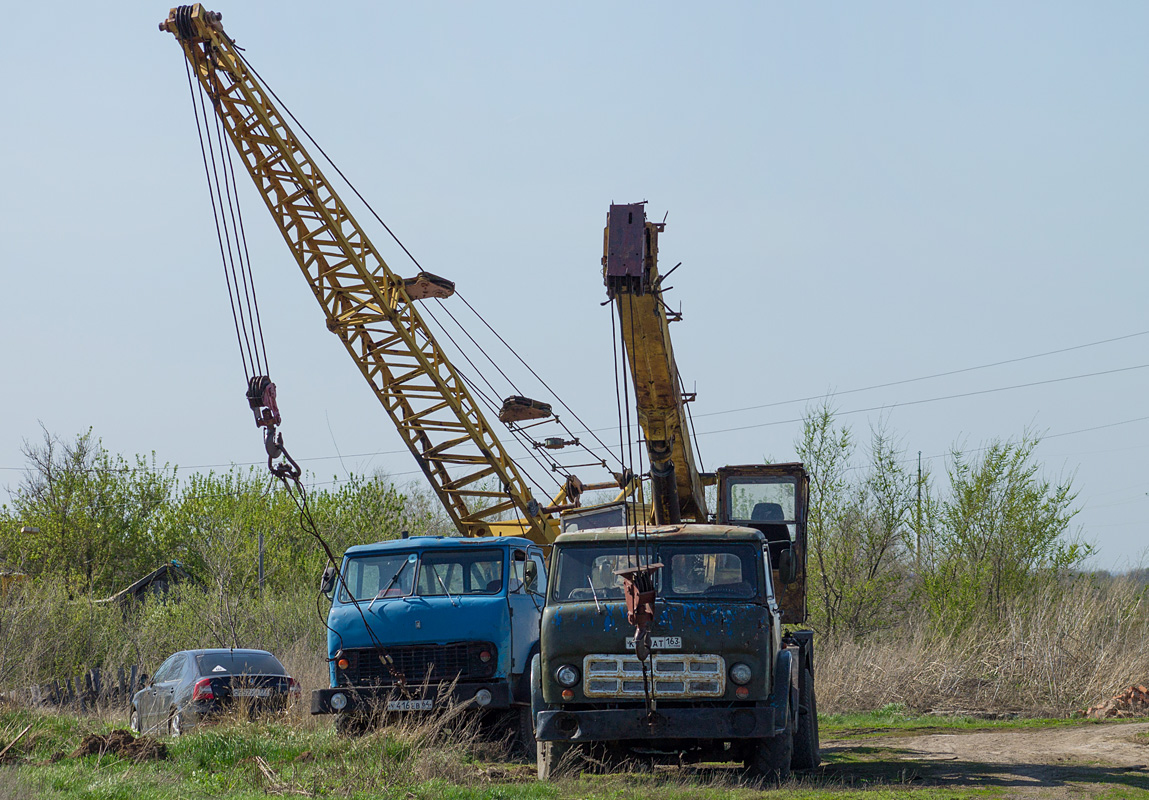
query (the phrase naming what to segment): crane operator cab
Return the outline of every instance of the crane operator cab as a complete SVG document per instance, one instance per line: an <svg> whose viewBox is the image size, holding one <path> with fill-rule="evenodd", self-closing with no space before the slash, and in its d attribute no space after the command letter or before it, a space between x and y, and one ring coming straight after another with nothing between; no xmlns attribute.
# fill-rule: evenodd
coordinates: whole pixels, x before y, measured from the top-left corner
<svg viewBox="0 0 1149 800"><path fill-rule="evenodd" d="M723 467L717 471L718 497L717 523L757 529L766 537L783 623L802 623L806 617L806 532L809 477L801 463L786 464L752 465Z"/></svg>

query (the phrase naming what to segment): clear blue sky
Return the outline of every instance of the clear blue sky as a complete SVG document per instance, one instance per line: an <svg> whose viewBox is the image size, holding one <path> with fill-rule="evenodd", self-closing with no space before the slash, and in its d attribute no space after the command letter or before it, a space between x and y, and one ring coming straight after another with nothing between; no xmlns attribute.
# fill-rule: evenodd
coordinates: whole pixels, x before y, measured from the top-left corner
<svg viewBox="0 0 1149 800"><path fill-rule="evenodd" d="M881 417L912 454L943 455L955 441L972 448L1030 427L1053 434L1039 449L1050 475L1077 474L1083 535L1101 547L1098 566L1123 567L1147 545L1149 420L1072 433L1146 416L1149 368L910 406L900 403L1147 364L1149 335L942 378L852 394L845 391L1148 331L1147 290L1149 7L1142 3L574 3L288 3L212 5L253 63L428 269L448 277L593 428L616 423L609 314L598 270L607 204L648 199L652 216L670 215L661 246L664 266L681 262L668 300L686 314L673 330L680 369L699 395L694 408L705 465L792 458L802 403L729 413L733 409L837 392L840 409L887 408L845 416L862 436ZM3 252L0 487L18 483L21 440L39 437L38 421L65 438L92 427L111 451L150 452L183 468L258 461L262 450L243 397L243 378L220 271L180 50L170 35L157 32L166 4L19 3L6 11L0 200ZM319 483L378 468L405 480L414 462L402 446L322 317L253 189L243 186L248 232L288 441ZM412 268L371 224L372 235L397 272Z"/></svg>

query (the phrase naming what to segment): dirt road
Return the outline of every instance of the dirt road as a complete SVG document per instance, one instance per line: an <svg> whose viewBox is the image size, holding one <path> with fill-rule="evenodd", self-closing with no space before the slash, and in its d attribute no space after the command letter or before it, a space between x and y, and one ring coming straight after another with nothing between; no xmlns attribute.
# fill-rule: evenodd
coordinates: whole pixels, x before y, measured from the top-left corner
<svg viewBox="0 0 1149 800"><path fill-rule="evenodd" d="M1126 797L1125 790L1140 796L1149 789L1149 723L1121 724L1110 723L1031 729L1013 729L973 732L946 732L824 742L823 750L830 763L826 771L847 782L883 778L915 784L997 788L1007 797L1077 798L1101 791L1112 797Z"/></svg>

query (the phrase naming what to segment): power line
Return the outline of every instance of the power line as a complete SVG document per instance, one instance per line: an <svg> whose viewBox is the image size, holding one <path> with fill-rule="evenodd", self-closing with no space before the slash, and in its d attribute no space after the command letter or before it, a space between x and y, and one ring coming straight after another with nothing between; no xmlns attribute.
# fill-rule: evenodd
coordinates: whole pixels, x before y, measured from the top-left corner
<svg viewBox="0 0 1149 800"><path fill-rule="evenodd" d="M950 376L1063 353L1128 339L1148 335L1149 330L1050 351L954 370L847 390L834 392L834 396L839 396L912 383L941 377ZM703 413L694 416L701 417L714 416L773 407L821 399L824 394L732 409Z"/></svg>

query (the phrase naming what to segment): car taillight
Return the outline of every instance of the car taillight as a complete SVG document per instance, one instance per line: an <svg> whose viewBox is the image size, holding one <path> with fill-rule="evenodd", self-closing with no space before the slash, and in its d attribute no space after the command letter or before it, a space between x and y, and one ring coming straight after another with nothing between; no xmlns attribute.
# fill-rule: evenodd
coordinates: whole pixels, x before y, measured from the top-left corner
<svg viewBox="0 0 1149 800"><path fill-rule="evenodd" d="M193 689L192 697L192 701L210 700L214 699L214 693L211 685L210 678L203 678L196 682Z"/></svg>
<svg viewBox="0 0 1149 800"><path fill-rule="evenodd" d="M301 694L301 688L298 681L291 677L288 678L289 686L289 693L294 694Z"/></svg>

